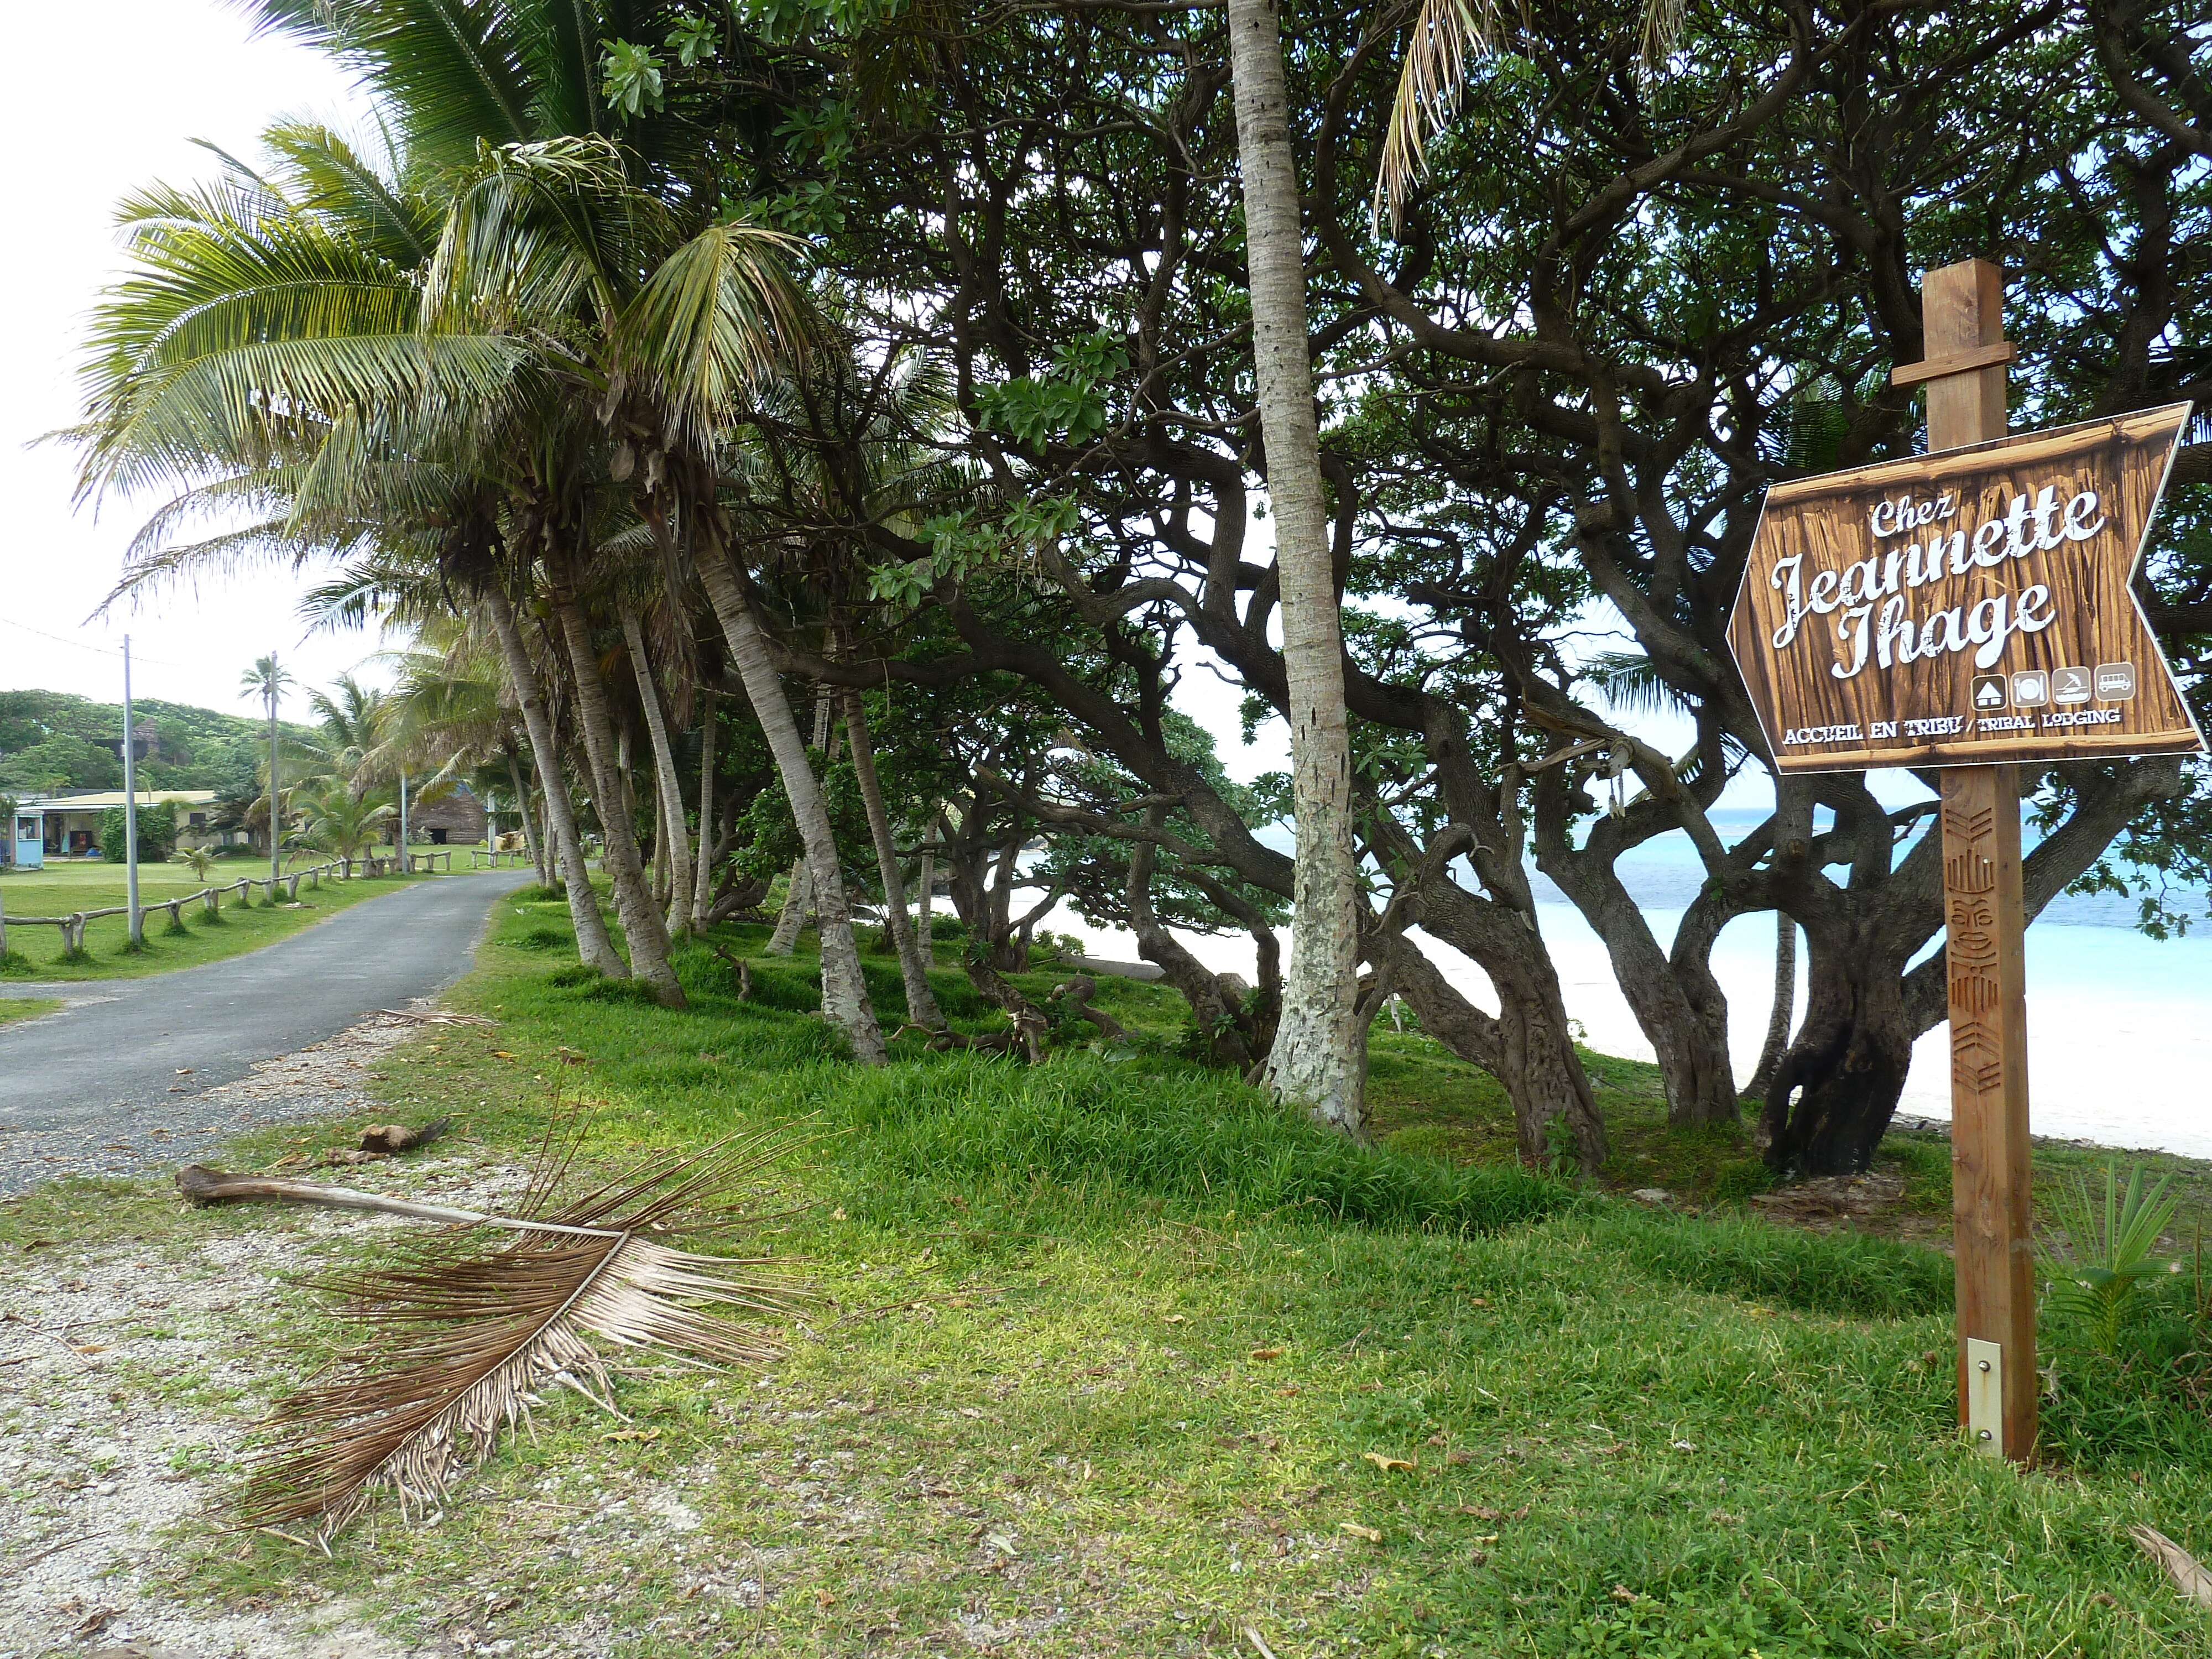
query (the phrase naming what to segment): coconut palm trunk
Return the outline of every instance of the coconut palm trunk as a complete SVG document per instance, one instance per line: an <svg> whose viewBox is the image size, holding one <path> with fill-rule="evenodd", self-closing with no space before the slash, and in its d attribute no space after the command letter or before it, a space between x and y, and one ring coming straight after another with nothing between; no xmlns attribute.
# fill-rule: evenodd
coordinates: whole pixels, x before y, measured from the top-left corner
<svg viewBox="0 0 2212 1659"><path fill-rule="evenodd" d="M791 956L813 902L812 888L804 854L793 865L787 877L786 899L765 951L768 955ZM829 737L829 706L826 696L817 700L812 748L825 750Z"/></svg>
<svg viewBox="0 0 2212 1659"><path fill-rule="evenodd" d="M1347 1135L1364 1139L1365 1028L1357 1017L1358 906L1341 636L1318 446L1305 298L1299 185L1291 145L1277 8L1273 0L1227 0L1258 395L1280 584L1297 839L1291 946L1279 1024L1266 1069L1270 1089Z"/></svg>
<svg viewBox="0 0 2212 1659"><path fill-rule="evenodd" d="M945 1022L933 996L907 908L895 842L881 787L860 692L849 690L845 695L846 723L856 779L870 826L884 890L886 921L899 959L909 1020L931 1030L942 1030Z"/></svg>
<svg viewBox="0 0 2212 1659"><path fill-rule="evenodd" d="M764 948L765 955L792 956L812 896L806 859L803 854L793 865L787 879L787 896L771 937Z"/></svg>
<svg viewBox="0 0 2212 1659"><path fill-rule="evenodd" d="M519 822L526 852L538 874L541 888L551 885L550 875L541 841L535 827L530 808L528 789L521 771L519 757L512 742L502 744L503 754L516 801ZM495 838L492 844L495 849L497 843Z"/></svg>
<svg viewBox="0 0 2212 1659"><path fill-rule="evenodd" d="M805 851L805 860L818 918L824 1016L848 1036L856 1059L866 1064L883 1064L888 1057L884 1041L867 994L848 910L827 802L763 635L725 552L712 544L702 549L698 571L782 780Z"/></svg>
<svg viewBox="0 0 2212 1659"><path fill-rule="evenodd" d="M918 945L920 957L925 968L933 966L933 902L935 872L933 854L925 850L918 859Z"/></svg>
<svg viewBox="0 0 2212 1659"><path fill-rule="evenodd" d="M621 622L635 672L654 757L654 769L660 797L671 899L667 927L672 933L688 932L693 892L691 852L673 753L640 623L634 611L626 607L622 611Z"/></svg>
<svg viewBox="0 0 2212 1659"><path fill-rule="evenodd" d="M561 866L581 963L612 978L628 978L630 970L609 937L588 873L572 803L564 783L559 750L535 672L524 645L511 603L497 587L487 587L483 600L501 647L512 688L521 708L536 774L542 782L546 818Z"/></svg>
<svg viewBox="0 0 2212 1659"><path fill-rule="evenodd" d="M584 612L572 586L557 581L551 592L552 610L568 656L576 692L578 724L593 778L605 843L603 863L611 877L618 919L628 943L633 974L650 984L664 1006L685 1006L685 997L669 959L670 942L660 912L653 901L629 815L622 809L625 797L615 755L614 726Z"/></svg>
<svg viewBox="0 0 2212 1659"><path fill-rule="evenodd" d="M691 930L697 932L706 929L712 906L712 870L714 860L714 775L716 762L716 699L713 687L701 688L702 725L699 823L700 836L695 862L695 883L690 900Z"/></svg>

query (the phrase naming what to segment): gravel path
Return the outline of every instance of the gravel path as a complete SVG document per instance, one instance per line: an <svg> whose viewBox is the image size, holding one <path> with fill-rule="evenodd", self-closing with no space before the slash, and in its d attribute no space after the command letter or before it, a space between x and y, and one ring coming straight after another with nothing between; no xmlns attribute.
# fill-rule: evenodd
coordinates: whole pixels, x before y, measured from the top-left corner
<svg viewBox="0 0 2212 1659"><path fill-rule="evenodd" d="M263 1340L283 1289L324 1242L406 1224L387 1218L287 1210L255 1212L246 1225L210 1216L206 1237L155 1247L125 1239L80 1247L63 1238L0 1263L0 1659L68 1654L84 1659L402 1659L453 1649L404 1649L370 1629L356 1605L305 1592L273 1607L236 1599L216 1608L179 1599L175 1583L223 1517L244 1431L276 1382ZM409 1022L380 1018L301 1052L257 1067L250 1079L210 1092L237 1102L198 1118L262 1121L321 1118L361 1109L360 1069L414 1028ZM461 1157L409 1160L404 1181L409 1192L448 1202L492 1206L523 1183L522 1170L477 1167ZM380 1184L377 1176L348 1171L352 1184Z"/></svg>
<svg viewBox="0 0 2212 1659"><path fill-rule="evenodd" d="M262 1076L274 1054L298 1059L343 1031L355 1046L368 1039L349 1030L374 1009L397 1007L439 990L466 970L494 901L536 878L526 871L463 875L415 884L352 907L297 934L246 955L146 979L84 984L8 986L0 995L64 997L70 1006L56 1014L0 1026L0 1193L18 1192L61 1174L131 1174L186 1160L194 1151L284 1115L326 1116L355 1109L352 1100ZM320 1087L342 1090L345 1072L366 1068L374 1053L351 1052L337 1069L308 1064Z"/></svg>

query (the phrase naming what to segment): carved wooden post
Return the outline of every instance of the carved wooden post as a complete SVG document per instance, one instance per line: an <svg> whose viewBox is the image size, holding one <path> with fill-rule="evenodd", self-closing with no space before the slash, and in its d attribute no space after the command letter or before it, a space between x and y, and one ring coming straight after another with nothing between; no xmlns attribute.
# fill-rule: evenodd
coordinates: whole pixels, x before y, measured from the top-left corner
<svg viewBox="0 0 2212 1659"><path fill-rule="evenodd" d="M2024 1462L2033 1458L2037 1431L2037 1380L2026 1026L2019 768L2004 764L1946 768L1941 809L1952 1072L1954 1233L1960 1419L1986 1451ZM1898 379L1926 379L1930 451L1954 449L2007 435L2002 275L1993 264L1972 260L1928 272L1922 286L1926 362L1898 372Z"/></svg>

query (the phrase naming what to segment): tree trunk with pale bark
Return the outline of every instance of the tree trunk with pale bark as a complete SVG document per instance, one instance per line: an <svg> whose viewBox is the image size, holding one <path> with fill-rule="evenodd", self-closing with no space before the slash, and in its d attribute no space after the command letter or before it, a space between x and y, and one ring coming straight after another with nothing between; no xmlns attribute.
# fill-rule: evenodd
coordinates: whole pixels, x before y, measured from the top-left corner
<svg viewBox="0 0 2212 1659"><path fill-rule="evenodd" d="M716 696L712 685L701 687L702 740L699 821L700 831L690 912L692 931L703 931L708 925L713 906L712 872L714 862L714 776L717 742Z"/></svg>
<svg viewBox="0 0 2212 1659"><path fill-rule="evenodd" d="M521 708L535 771L542 784L546 817L562 872L581 963L612 978L628 978L630 972L607 932L588 873L573 805L567 790L558 748L534 668L525 647L510 601L495 587L487 586L482 599L500 645L511 686Z"/></svg>
<svg viewBox="0 0 2212 1659"><path fill-rule="evenodd" d="M888 1059L884 1040L868 996L852 926L829 808L763 635L726 556L717 544L702 548L698 573L723 630L725 640L779 770L803 843L818 920L824 1016L848 1036L857 1060L881 1065Z"/></svg>
<svg viewBox="0 0 2212 1659"><path fill-rule="evenodd" d="M672 936L689 931L694 890L690 842L673 752L640 623L634 611L626 607L621 613L621 622L636 680L654 757L670 896L666 926ZM662 863L664 854L657 849L656 864Z"/></svg>
<svg viewBox="0 0 2212 1659"><path fill-rule="evenodd" d="M920 855L918 872L918 947L925 969L933 965L934 956L933 902L935 876L933 854L925 852Z"/></svg>
<svg viewBox="0 0 2212 1659"><path fill-rule="evenodd" d="M521 772L519 757L512 742L501 744L512 787L515 793L519 821L526 851L538 874L540 888L549 887L553 884L542 843L534 826L529 804L528 790Z"/></svg>
<svg viewBox="0 0 2212 1659"><path fill-rule="evenodd" d="M1358 1016L1359 915L1341 635L1319 451L1309 343L1299 182L1291 142L1278 10L1272 0L1229 0L1227 13L1254 334L1257 398L1279 573L1297 837L1291 947L1279 1025L1266 1073L1272 1091L1349 1136L1364 1139L1365 1028Z"/></svg>
<svg viewBox="0 0 2212 1659"><path fill-rule="evenodd" d="M856 779L870 826L884 891L886 921L899 960L909 1020L933 1030L944 1029L945 1021L933 995L908 913L896 846L877 769L861 693L848 690L844 695L847 734L851 748Z"/></svg>
<svg viewBox="0 0 2212 1659"><path fill-rule="evenodd" d="M667 1006L684 1006L686 1000L670 960L671 944L659 908L654 905L629 818L621 808L625 794L615 754L614 726L584 611L572 588L556 583L550 598L568 658L577 696L577 723L594 781L605 843L603 860L613 884L617 917L628 943L633 974L653 987L656 999Z"/></svg>

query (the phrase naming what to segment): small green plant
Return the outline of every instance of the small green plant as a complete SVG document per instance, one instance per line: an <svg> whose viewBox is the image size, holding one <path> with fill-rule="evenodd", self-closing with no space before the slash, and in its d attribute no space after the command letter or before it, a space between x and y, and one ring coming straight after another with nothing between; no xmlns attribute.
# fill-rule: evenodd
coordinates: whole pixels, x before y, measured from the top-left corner
<svg viewBox="0 0 2212 1659"><path fill-rule="evenodd" d="M1579 1156L1572 1126L1563 1114L1548 1119L1545 1124L1546 1168L1555 1178L1573 1179L1580 1171Z"/></svg>
<svg viewBox="0 0 2212 1659"><path fill-rule="evenodd" d="M1567 1652L1577 1659L1616 1655L1645 1656L1645 1659L1760 1659L1762 1641L1770 1651L1779 1651L1771 1624L1748 1602L1729 1606L1674 1592L1664 1602L1617 1589L1612 1595L1623 1604L1584 1620L1570 1632Z"/></svg>
<svg viewBox="0 0 2212 1659"><path fill-rule="evenodd" d="M204 885L210 884L214 876L215 854L210 848L204 845L186 849L179 855L192 874L192 878Z"/></svg>
<svg viewBox="0 0 2212 1659"><path fill-rule="evenodd" d="M2179 1199L2170 1192L2171 1176L2162 1176L2146 1194L2142 1166L2133 1167L2123 1190L2116 1166L2106 1164L2102 1206L2094 1202L2087 1182L2076 1178L2070 1188L2060 1187L2050 1206L2066 1249L2063 1257L2046 1250L2044 1267L2050 1281L2044 1304L2054 1314L2079 1330L2087 1346L2103 1356L2116 1354L2121 1333L2144 1282L2160 1274L2180 1272L2180 1263L2154 1256L2160 1237L2173 1219Z"/></svg>

